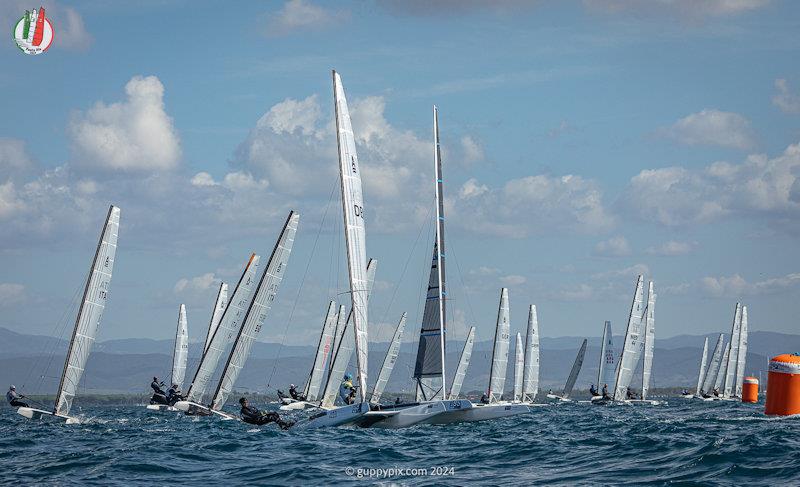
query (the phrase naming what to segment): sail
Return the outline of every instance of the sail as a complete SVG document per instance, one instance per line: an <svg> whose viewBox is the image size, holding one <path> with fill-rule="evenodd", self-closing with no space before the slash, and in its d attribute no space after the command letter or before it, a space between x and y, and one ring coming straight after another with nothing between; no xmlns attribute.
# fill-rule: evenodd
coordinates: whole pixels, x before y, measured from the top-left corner
<svg viewBox="0 0 800 487"><path fill-rule="evenodd" d="M700 368L697 385L696 392L695 396L700 396L702 393L702 388L703 382L706 372L708 357L708 337L706 337L704 341L704 345Z"/></svg>
<svg viewBox="0 0 800 487"><path fill-rule="evenodd" d="M522 401L522 396L523 375L524 367L524 355L522 338L520 333L518 332L516 336L516 347L514 377L514 384L513 401Z"/></svg>
<svg viewBox="0 0 800 487"><path fill-rule="evenodd" d="M188 357L188 328L185 304L180 304L178 322L174 347L172 372L171 379L171 385L177 385L182 388L185 375Z"/></svg>
<svg viewBox="0 0 800 487"><path fill-rule="evenodd" d="M641 349L641 330L643 295L643 277L639 275L637 281L635 291L625 335L623 348L617 370L614 393L614 400L619 401L625 401L627 390L630 385L634 371L636 367Z"/></svg>
<svg viewBox="0 0 800 487"><path fill-rule="evenodd" d="M211 340L219 324L221 318L227 305L228 293L228 285L223 282L220 285L215 302L204 345L203 352L207 350L211 342Z"/></svg>
<svg viewBox="0 0 800 487"><path fill-rule="evenodd" d="M588 340L584 339L576 357L565 385L562 397L567 398L570 396L575 384L583 363L588 342Z"/></svg>
<svg viewBox="0 0 800 487"><path fill-rule="evenodd" d="M294 211L290 211L282 230L257 286L229 355L211 405L212 409L219 410L224 406L228 396L232 391L238 377L250 353L251 348L264 324L274 301L286 270L292 250L299 221L300 215Z"/></svg>
<svg viewBox="0 0 800 487"><path fill-rule="evenodd" d="M404 312L401 317L395 331L379 373L370 401L370 403L377 404L380 400L393 369L400 351L401 342L402 336L406 323L407 314Z"/></svg>
<svg viewBox="0 0 800 487"><path fill-rule="evenodd" d="M500 301L497 318L490 374L490 380L488 396L490 402L495 402L501 400L504 389L506 376L508 359L510 334L509 311L508 292L507 288L502 288Z"/></svg>
<svg viewBox="0 0 800 487"><path fill-rule="evenodd" d="M331 349L335 331L337 318L337 309L336 302L332 300L329 304L324 321L315 357L310 374L305 386L303 395L309 401L315 401L319 395L319 391L322 380L325 375L327 370L325 366L326 361Z"/></svg>
<svg viewBox="0 0 800 487"><path fill-rule="evenodd" d="M368 363L368 338L367 273L366 269L367 263L365 228L361 178L354 135L344 91L339 74L333 71L334 94L340 177L344 223L347 251L348 271L352 304L353 326L360 398L362 403L366 401L366 390Z"/></svg>
<svg viewBox="0 0 800 487"><path fill-rule="evenodd" d="M648 291L648 302L645 313L644 350L642 376L642 384L641 395L642 399L646 399L649 391L652 366L654 351L655 327L654 312L656 295L654 292L653 282L650 280Z"/></svg>
<svg viewBox="0 0 800 487"><path fill-rule="evenodd" d="M725 360L725 372L723 391L723 397L730 397L735 391L736 370L737 366L738 355L740 336L741 310L741 303L736 303L733 321L731 329L731 336L728 347L729 349L727 360Z"/></svg>
<svg viewBox="0 0 800 487"><path fill-rule="evenodd" d="M724 378L727 373L726 369L729 355L730 355L730 347L726 346L723 354L719 369L714 382L714 389L719 390L723 384Z"/></svg>
<svg viewBox="0 0 800 487"><path fill-rule="evenodd" d="M338 326L341 330L341 337L336 348L332 359L332 365L322 397L321 407L326 408L331 408L334 404L340 383L349 364L354 350L354 341L348 340L346 333L353 325L353 310L347 316L347 320L342 325ZM377 259L370 259L367 270L367 278L366 287L368 300L371 292L374 280L377 263ZM343 305L340 309L340 318L345 315Z"/></svg>
<svg viewBox="0 0 800 487"><path fill-rule="evenodd" d="M237 335L251 298L256 281L256 276L260 258L257 254L251 254L240 279L225 309L208 347L203 354L200 363L187 393L187 399L193 402L200 403L207 387L217 367L219 360L226 349L233 341Z"/></svg>
<svg viewBox="0 0 800 487"><path fill-rule="evenodd" d="M414 378L418 379L417 399L444 399L446 379L445 368L446 344L445 338L446 328L446 308L445 304L446 294L444 227L443 180L438 121L438 108L434 105L433 110L434 163L435 185L436 229L432 260L414 374Z"/></svg>
<svg viewBox="0 0 800 487"><path fill-rule="evenodd" d="M539 380L539 368L540 356L538 320L537 309L535 305L530 305L529 309L528 324L526 333L524 362L522 400L524 402L533 403L538 392Z"/></svg>
<svg viewBox="0 0 800 487"><path fill-rule="evenodd" d="M736 365L735 386L735 397L742 397L742 391L744 371L746 364L746 357L748 345L748 324L747 307L742 305L740 328L740 334L738 350L738 356Z"/></svg>
<svg viewBox="0 0 800 487"><path fill-rule="evenodd" d="M613 344L613 338L611 325L611 321L605 321L601 347L600 362L597 384L597 389L602 391L602 388L613 384L615 379L616 366Z"/></svg>
<svg viewBox="0 0 800 487"><path fill-rule="evenodd" d="M344 334L346 322L348 315L344 305L340 305L336 317L336 325L334 331L333 342L331 350L331 356L328 362L327 372L327 376L330 376L332 370L335 362L336 353L339 349L340 344Z"/></svg>
<svg viewBox="0 0 800 487"><path fill-rule="evenodd" d="M724 334L720 334L717 341L705 374L703 381L703 385L701 389L701 393L710 393L713 389L720 366L721 361L724 337Z"/></svg>
<svg viewBox="0 0 800 487"><path fill-rule="evenodd" d="M474 343L475 333L475 328L473 325L470 329L461 354L458 366L454 375L453 382L450 389L449 399L456 399L459 395L470 360Z"/></svg>
<svg viewBox="0 0 800 487"><path fill-rule="evenodd" d="M99 327L107 298L116 254L120 216L120 208L110 206L90 270L79 311L77 316L55 402L54 414L68 415Z"/></svg>

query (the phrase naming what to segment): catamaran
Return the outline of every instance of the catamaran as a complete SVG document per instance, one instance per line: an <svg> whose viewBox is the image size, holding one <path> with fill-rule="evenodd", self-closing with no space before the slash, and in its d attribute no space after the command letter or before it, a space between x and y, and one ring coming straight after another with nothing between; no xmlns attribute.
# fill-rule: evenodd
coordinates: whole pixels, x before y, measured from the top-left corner
<svg viewBox="0 0 800 487"><path fill-rule="evenodd" d="M570 397L583 363L588 342L587 338L584 338L577 354L561 395L552 394L552 393L547 394L547 398L565 402L571 402Z"/></svg>
<svg viewBox="0 0 800 487"><path fill-rule="evenodd" d="M182 386L185 376L188 357L188 327L185 304L180 304L179 310L178 320L174 345L171 377L169 383L171 387L177 386L179 391ZM162 411L177 411L177 409L168 404L148 404L146 409ZM165 396L163 400L167 400Z"/></svg>
<svg viewBox="0 0 800 487"><path fill-rule="evenodd" d="M724 335L720 334L707 370L703 371L707 346L707 339L704 350L704 359L701 365L701 378L698 382L698 388L695 397L705 400L734 400L741 397L741 392L746 361L748 328L747 319L747 307L740 303L736 303L729 343L724 347Z"/></svg>
<svg viewBox="0 0 800 487"><path fill-rule="evenodd" d="M208 415L215 414L226 419L239 419L238 417L227 413L222 410L250 353L251 348L264 324L274 301L286 270L293 246L299 221L299 214L291 210L265 268L252 295L252 298L238 302L247 307L242 320L237 320L241 312L236 313L237 319L231 320L231 329L235 331L235 336L219 381L210 403L204 405L195 400L180 401L174 406L183 411L199 415ZM212 337L212 347L217 335L225 322L223 316L223 322ZM188 398L197 397L191 395L191 390ZM225 314L230 310L230 304Z"/></svg>
<svg viewBox="0 0 800 487"><path fill-rule="evenodd" d="M45 410L28 407L21 407L16 410L19 414L29 419L51 418L71 424L80 423L79 419L69 415L73 402L99 327L107 298L116 254L120 216L120 209L112 205L109 209L94 256L71 338L53 409Z"/></svg>

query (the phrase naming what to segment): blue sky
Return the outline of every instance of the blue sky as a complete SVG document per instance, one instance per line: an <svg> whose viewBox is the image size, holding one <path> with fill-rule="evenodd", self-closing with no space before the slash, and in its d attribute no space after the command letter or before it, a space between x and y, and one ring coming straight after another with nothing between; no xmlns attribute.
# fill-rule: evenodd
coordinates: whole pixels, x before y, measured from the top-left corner
<svg viewBox="0 0 800 487"><path fill-rule="evenodd" d="M659 336L728 330L736 300L748 303L751 329L795 332L799 313L800 165L800 7L795 2L759 0L591 0L570 2L394 1L332 2L296 1L205 3L174 1L140 2L134 8L119 2L45 2L57 36L52 49L36 58L20 53L9 39L0 46L0 258L1 326L28 333L61 334L74 292L81 287L108 203L122 207L119 255L100 338L172 337L179 303L188 305L190 334L203 336L219 279L234 283L251 250L267 256L289 209L301 212L300 229L290 268L261 339L297 344L314 342L329 299L343 298L346 281L336 188L330 69L341 72L351 107L364 175L369 254L380 260L370 318L373 339L386 339L403 310L412 324L421 318L421 295L429 261L432 184L431 105L439 105L444 161L452 338L463 339L467 325L477 325L479 340L491 338L501 286L509 286L513 330L523 330L528 303L536 303L544 336L598 335L607 318L621 334L638 272L655 280ZM30 4L14 1L0 5L1 25L12 25Z"/></svg>

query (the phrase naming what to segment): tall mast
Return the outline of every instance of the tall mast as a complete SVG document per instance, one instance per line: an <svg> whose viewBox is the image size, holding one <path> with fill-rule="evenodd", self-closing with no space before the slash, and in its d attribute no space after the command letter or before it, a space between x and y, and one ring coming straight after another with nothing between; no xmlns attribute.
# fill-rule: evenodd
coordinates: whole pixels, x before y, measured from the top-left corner
<svg viewBox="0 0 800 487"><path fill-rule="evenodd" d="M434 160L436 179L435 189L436 197L436 232L437 262L438 279L439 283L438 294L440 333L441 363L442 397L444 400L444 390L446 382L445 364L446 352L445 338L446 322L446 309L444 300L446 295L445 284L444 251L445 253L444 240L444 218L443 195L443 181L440 146L438 119L438 109L434 104L433 108L434 128Z"/></svg>

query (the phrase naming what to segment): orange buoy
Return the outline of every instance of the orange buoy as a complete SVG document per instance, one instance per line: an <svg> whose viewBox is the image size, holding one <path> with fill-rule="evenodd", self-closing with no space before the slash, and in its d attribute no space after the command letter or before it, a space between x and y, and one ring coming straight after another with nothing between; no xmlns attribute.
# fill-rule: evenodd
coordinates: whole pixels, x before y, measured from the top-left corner
<svg viewBox="0 0 800 487"><path fill-rule="evenodd" d="M792 354L782 354L771 359L769 366L765 415L787 415L800 414L800 356Z"/></svg>
<svg viewBox="0 0 800 487"><path fill-rule="evenodd" d="M743 378L742 395L742 402L753 403L758 403L758 391L759 383L758 379L754 377L749 376Z"/></svg>

